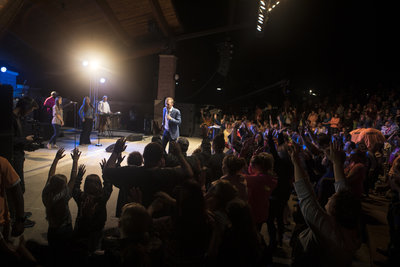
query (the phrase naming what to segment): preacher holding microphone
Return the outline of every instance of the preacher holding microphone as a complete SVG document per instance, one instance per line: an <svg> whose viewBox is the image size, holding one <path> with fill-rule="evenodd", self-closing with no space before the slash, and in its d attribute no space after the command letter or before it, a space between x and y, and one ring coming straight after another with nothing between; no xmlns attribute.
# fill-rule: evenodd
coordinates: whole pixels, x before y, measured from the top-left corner
<svg viewBox="0 0 400 267"><path fill-rule="evenodd" d="M181 114L179 110L179 109L173 107L174 105L174 99L171 97L167 97L165 100L165 106L163 109L163 115L162 126L164 130L162 138L162 144L164 149L164 151L166 146L169 141L176 141L179 137L179 126L181 123Z"/></svg>

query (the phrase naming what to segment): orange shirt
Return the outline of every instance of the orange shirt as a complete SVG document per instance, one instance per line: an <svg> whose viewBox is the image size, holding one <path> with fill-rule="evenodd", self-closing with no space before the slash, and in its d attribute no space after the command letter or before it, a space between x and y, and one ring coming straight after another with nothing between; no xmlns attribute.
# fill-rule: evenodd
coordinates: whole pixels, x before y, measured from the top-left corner
<svg viewBox="0 0 400 267"><path fill-rule="evenodd" d="M19 176L18 175L14 169L8 161L8 160L3 157L0 156L0 225L10 221L10 217L8 211L9 210L5 200L5 190L12 187L17 184L20 180Z"/></svg>
<svg viewBox="0 0 400 267"><path fill-rule="evenodd" d="M332 128L338 128L338 123L339 125L340 118L338 118L332 117L330 121L328 122L330 123Z"/></svg>

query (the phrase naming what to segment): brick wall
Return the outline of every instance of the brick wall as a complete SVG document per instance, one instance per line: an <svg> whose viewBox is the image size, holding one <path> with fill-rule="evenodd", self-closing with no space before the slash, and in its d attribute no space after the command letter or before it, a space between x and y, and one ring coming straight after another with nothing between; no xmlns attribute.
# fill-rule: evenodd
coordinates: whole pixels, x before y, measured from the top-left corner
<svg viewBox="0 0 400 267"><path fill-rule="evenodd" d="M154 120L158 122L161 126L162 114L162 109L164 106L164 99L167 97L175 97L175 81L174 77L176 72L176 66L177 60L176 56L172 55L159 55L159 66L158 85L157 98L154 102Z"/></svg>

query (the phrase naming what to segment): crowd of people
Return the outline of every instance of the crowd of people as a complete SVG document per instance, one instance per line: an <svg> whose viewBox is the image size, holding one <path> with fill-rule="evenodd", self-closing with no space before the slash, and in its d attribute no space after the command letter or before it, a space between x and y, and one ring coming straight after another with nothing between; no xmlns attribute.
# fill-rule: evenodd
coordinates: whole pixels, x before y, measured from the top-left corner
<svg viewBox="0 0 400 267"><path fill-rule="evenodd" d="M400 150L398 128L400 116L400 101L395 91L382 96L373 95L363 104L344 103L335 105L329 102L300 106L286 102L276 114L258 110L251 114L223 115L219 114L203 115L201 145L188 156L189 140L183 137L169 141L169 152L166 152L160 129L155 124L153 137L142 153L136 151L129 154L126 167L122 155L126 148L125 138L118 139L109 158L100 162L102 178L95 174L86 174L85 165L79 162L81 152L77 148L71 152L72 164L70 178L56 171L57 163L66 156L63 147L57 151L42 193L42 199L48 223L47 245L21 239L19 247L9 245L4 230L1 238L1 254L7 261L17 264L50 266L78 264L104 266L273 266L273 255L282 247L290 196L297 203L292 215L295 224L290 241L292 249L291 261L293 266L351 266L356 253L364 240L361 202L372 194L387 194L391 202L387 216L389 228L390 242L384 252L388 257L387 266L395 266L400 260ZM386 140L380 143L353 142L351 132L358 128L377 128ZM14 191L14 199L19 194L15 188L19 180L5 161L1 160L1 185ZM118 229L104 229L108 211L114 213L119 219ZM107 204L114 186L119 189L116 209L107 209ZM72 197L77 204L78 212L74 225L68 204ZM17 219L10 228L16 236L23 232ZM9 217L3 212L0 222L5 230ZM264 224L268 230L268 240L260 234ZM17 218L23 215L20 205Z"/></svg>

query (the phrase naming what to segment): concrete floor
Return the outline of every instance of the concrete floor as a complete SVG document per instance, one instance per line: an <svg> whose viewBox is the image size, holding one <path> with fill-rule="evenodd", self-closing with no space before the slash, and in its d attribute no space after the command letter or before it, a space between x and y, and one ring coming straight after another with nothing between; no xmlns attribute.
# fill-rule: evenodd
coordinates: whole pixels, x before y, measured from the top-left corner
<svg viewBox="0 0 400 267"><path fill-rule="evenodd" d="M26 152L26 158L24 166L25 175L26 191L24 195L25 203L25 210L33 213L31 219L37 223L34 227L25 229L25 239L33 239L41 243L47 243L46 235L48 226L45 216L45 209L41 197L41 193L46 182L49 170L57 150L57 149L50 150L46 148L42 148L32 152ZM106 152L105 148L116 142L117 137L100 139L101 146L95 146L98 142L96 134L91 136L92 145L86 146L77 146L82 153L78 164L86 164L86 175L91 174L97 174L101 177L100 161L104 158L109 159L110 153ZM59 161L56 172L65 174L69 179L72 163L70 152L74 149L75 137L73 133L69 133L65 131L65 135L57 141L57 146L65 148L66 156ZM117 227L117 219L115 216L116 203L119 189L114 187L112 194L107 205L108 216L105 228ZM144 136L143 141L127 142L127 147L123 155L127 155L134 150L143 153L144 148L151 140L151 136ZM188 137L189 143L189 147L188 154L190 155L201 143L201 139ZM72 216L73 224L74 224L77 212L77 207L75 201L71 198L69 205ZM126 165L126 157L122 163L122 165ZM76 136L77 140L79 140L79 135Z"/></svg>

